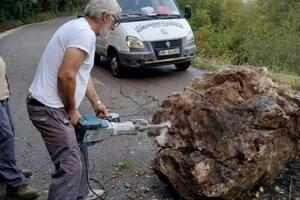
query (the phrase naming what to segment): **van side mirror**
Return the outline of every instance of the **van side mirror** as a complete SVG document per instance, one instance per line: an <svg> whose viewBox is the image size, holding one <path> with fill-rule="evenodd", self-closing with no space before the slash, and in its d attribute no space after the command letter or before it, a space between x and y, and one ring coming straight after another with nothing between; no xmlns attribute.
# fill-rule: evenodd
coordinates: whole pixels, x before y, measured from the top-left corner
<svg viewBox="0 0 300 200"><path fill-rule="evenodd" d="M192 15L192 7L190 5L186 5L185 8L184 16L186 19L190 19Z"/></svg>

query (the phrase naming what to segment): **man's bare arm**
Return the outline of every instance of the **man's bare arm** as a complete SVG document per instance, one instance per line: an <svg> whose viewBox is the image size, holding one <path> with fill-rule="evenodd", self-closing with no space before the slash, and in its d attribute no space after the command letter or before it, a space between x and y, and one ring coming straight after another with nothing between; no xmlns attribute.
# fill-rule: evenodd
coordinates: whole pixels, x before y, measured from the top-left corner
<svg viewBox="0 0 300 200"><path fill-rule="evenodd" d="M108 116L108 112L106 106L100 101L99 96L98 96L91 78L90 76L86 93L87 98L89 99L93 107L95 113L98 117L102 118L106 118Z"/></svg>
<svg viewBox="0 0 300 200"><path fill-rule="evenodd" d="M58 85L58 89L60 97L68 114L72 115L72 113L76 111L75 95L76 81L77 74L82 64L86 58L87 54L87 53L80 49L76 48L68 48L65 53L64 56L62 63L58 72L58 82L57 80Z"/></svg>
<svg viewBox="0 0 300 200"><path fill-rule="evenodd" d="M91 78L90 76L88 83L86 94L87 97L92 105L93 105L97 104L100 100L98 96L93 83Z"/></svg>

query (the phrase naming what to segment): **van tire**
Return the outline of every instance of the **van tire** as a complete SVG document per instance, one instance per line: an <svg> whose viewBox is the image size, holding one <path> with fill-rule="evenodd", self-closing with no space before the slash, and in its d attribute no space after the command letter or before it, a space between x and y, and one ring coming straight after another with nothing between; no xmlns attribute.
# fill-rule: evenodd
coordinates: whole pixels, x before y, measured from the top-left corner
<svg viewBox="0 0 300 200"><path fill-rule="evenodd" d="M118 52L113 52L109 55L108 59L110 64L110 68L111 72L114 77L121 78L122 74L122 68L119 57L117 53Z"/></svg>
<svg viewBox="0 0 300 200"><path fill-rule="evenodd" d="M175 68L176 67L178 71L184 71L188 69L191 65L191 61L186 62L177 64L175 64Z"/></svg>
<svg viewBox="0 0 300 200"><path fill-rule="evenodd" d="M97 53L95 53L94 61L94 65L100 65L101 61L101 56Z"/></svg>

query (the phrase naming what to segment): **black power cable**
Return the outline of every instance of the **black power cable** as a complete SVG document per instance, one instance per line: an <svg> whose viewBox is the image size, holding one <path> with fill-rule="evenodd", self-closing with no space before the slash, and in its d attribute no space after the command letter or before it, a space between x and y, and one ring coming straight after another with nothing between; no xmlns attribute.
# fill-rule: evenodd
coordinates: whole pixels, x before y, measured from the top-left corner
<svg viewBox="0 0 300 200"><path fill-rule="evenodd" d="M87 160L85 154L85 152L81 149L80 149L83 155L85 164L86 168L85 166L86 170L86 179L88 186L89 190L98 198L102 200L104 200L104 198L103 198L97 194L96 193L91 187L89 180L88 172L89 170L87 168Z"/></svg>

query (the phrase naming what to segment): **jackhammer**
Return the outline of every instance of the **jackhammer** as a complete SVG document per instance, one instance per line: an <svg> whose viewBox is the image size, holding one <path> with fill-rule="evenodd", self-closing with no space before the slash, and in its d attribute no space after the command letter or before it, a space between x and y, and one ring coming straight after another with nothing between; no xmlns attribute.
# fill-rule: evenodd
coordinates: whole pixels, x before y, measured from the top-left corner
<svg viewBox="0 0 300 200"><path fill-rule="evenodd" d="M127 135L136 135L140 132L145 131L149 129L161 129L170 128L170 124L166 123L155 125L149 124L147 120L143 119L139 119L122 122L120 120L119 114L114 113L110 113L107 119L101 119L95 116L90 116L88 115L81 117L78 123L75 127L76 136L79 148L82 152L83 149L96 144L103 141L108 138L112 136ZM88 175L86 177L88 186L91 192L100 199L103 199L95 193L92 189L90 185ZM83 153L85 165L87 163L87 159ZM85 173L88 174L88 172Z"/></svg>
<svg viewBox="0 0 300 200"><path fill-rule="evenodd" d="M91 116L87 115L82 117L81 118L75 128L77 140L78 144L80 148L91 146L103 141L109 137L113 136L126 135L136 135L140 132L145 131L149 129L159 129L170 128L170 125L168 123L164 123L156 125L149 124L147 120L143 119L138 119L122 122L120 120L119 114L115 113L110 113L107 119L101 119L95 116Z"/></svg>

